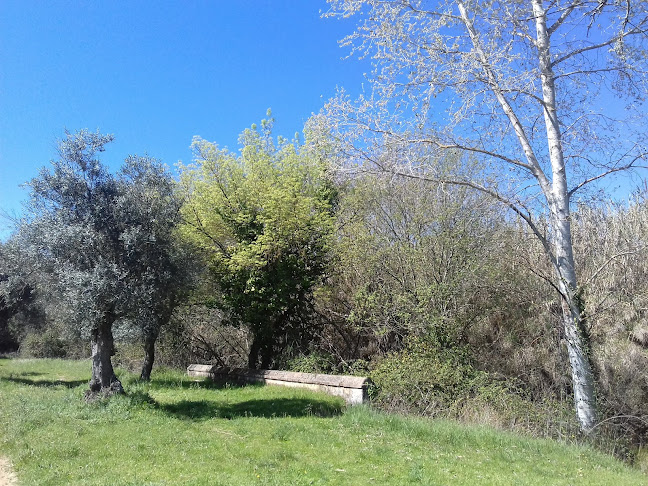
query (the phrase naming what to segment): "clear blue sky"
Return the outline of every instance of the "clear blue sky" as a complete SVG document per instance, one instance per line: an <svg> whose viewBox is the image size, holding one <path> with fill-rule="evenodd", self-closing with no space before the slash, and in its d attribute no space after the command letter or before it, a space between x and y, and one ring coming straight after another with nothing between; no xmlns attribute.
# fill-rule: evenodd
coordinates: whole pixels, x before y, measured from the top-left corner
<svg viewBox="0 0 648 486"><path fill-rule="evenodd" d="M189 146L195 134L235 149L238 132L263 118L270 107L276 120L276 134L291 138L313 112L317 112L339 85L352 93L359 91L367 67L355 60L342 60L347 53L336 42L354 29L351 22L319 18L327 8L325 0L165 1L0 0L0 209L18 213L27 193L18 186L37 175L38 169L56 157L56 141L62 137L66 128L72 131L83 128L114 134L116 139L101 159L115 171L128 154L151 155L172 166L179 160L191 161ZM6 224L0 221L0 239L8 235Z"/></svg>

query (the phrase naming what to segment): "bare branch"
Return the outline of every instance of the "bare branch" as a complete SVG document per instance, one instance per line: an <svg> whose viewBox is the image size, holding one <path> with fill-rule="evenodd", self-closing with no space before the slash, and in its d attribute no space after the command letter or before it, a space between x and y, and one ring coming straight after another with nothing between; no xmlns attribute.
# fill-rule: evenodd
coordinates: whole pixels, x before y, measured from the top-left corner
<svg viewBox="0 0 648 486"><path fill-rule="evenodd" d="M582 5L582 2L579 0L577 0L566 9L565 9L561 15L552 26L547 29L549 35L551 36L563 23L571 14L575 9Z"/></svg>
<svg viewBox="0 0 648 486"><path fill-rule="evenodd" d="M643 247L630 250L623 251L611 256L586 280L585 285L590 284L598 275L602 271L613 261L623 256L633 255L646 250L648 246L643 246Z"/></svg>
<svg viewBox="0 0 648 486"><path fill-rule="evenodd" d="M499 159L507 163L523 168L532 172L533 174L533 167L530 165L515 159L513 159L501 154L487 150L475 147L471 147L457 143L449 144L444 144L438 141L421 139L417 140L412 140L411 143L424 143L433 144L442 149L456 149L469 152L477 153Z"/></svg>
<svg viewBox="0 0 648 486"><path fill-rule="evenodd" d="M534 222L530 213L523 211L524 206L518 201L512 201L505 197L495 190L469 180L458 180L447 178L435 178L424 175L414 174L392 169L391 173L403 177L422 180L439 184L444 184L468 187L479 191L486 194L510 208L516 214L524 220L543 246L547 255L555 266L557 264L549 242L545 235L543 234Z"/></svg>
<svg viewBox="0 0 648 486"><path fill-rule="evenodd" d="M547 199L551 201L551 184L541 168L524 128L518 117L510 104L506 99L500 87L495 74L487 59L486 55L481 47L479 36L472 23L462 2L458 2L458 7L460 11L462 19L471 39L474 48L478 55L481 64L488 78L488 83L506 115L510 120L522 149L529 163L529 169L538 182Z"/></svg>
<svg viewBox="0 0 648 486"><path fill-rule="evenodd" d="M554 76L554 80L562 78L568 78L576 75L580 75L584 74L587 75L603 73L616 72L622 71L620 68L600 68L598 69L578 70L572 71L565 73L558 74Z"/></svg>
<svg viewBox="0 0 648 486"><path fill-rule="evenodd" d="M629 31L623 32L607 40L607 41L577 49L568 53L561 57L551 62L551 66L554 67L568 59L583 53L609 46L631 35L645 33L645 30L638 27L636 27ZM643 19L640 25L645 24L647 19Z"/></svg>
<svg viewBox="0 0 648 486"><path fill-rule="evenodd" d="M637 160L645 158L648 154L648 153L643 153L638 155L629 163L619 167L615 167L608 170L602 173L585 180L580 183L573 188L568 192L568 196L570 197L576 192L586 185L603 178L613 173L624 171L635 168L648 168L648 166L644 166L636 165Z"/></svg>

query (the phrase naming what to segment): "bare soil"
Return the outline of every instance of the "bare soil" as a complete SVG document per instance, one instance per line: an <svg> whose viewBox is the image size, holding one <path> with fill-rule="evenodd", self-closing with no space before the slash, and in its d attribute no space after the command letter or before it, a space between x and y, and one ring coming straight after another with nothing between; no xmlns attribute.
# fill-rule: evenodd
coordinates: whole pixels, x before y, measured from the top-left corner
<svg viewBox="0 0 648 486"><path fill-rule="evenodd" d="M16 477L11 468L10 462L4 457L0 457L0 486L14 486L18 485Z"/></svg>

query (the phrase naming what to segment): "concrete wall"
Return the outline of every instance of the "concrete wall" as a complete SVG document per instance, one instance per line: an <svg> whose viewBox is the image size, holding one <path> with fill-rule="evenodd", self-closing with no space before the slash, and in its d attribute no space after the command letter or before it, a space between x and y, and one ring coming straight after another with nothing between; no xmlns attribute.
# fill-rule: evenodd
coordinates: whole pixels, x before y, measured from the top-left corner
<svg viewBox="0 0 648 486"><path fill-rule="evenodd" d="M217 382L258 383L307 389L322 392L341 397L350 405L363 403L368 400L367 389L370 383L369 378L352 376L303 373L272 370L257 370L220 368L215 366L193 364L188 367L187 372L189 376L200 377L206 377Z"/></svg>

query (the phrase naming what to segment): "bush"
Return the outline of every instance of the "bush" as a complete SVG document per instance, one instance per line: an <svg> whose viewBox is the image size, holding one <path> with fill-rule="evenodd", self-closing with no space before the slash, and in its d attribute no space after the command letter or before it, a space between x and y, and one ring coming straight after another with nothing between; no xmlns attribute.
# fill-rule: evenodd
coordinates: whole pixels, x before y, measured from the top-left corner
<svg viewBox="0 0 648 486"><path fill-rule="evenodd" d="M453 407L458 400L467 393L466 385L474 379L476 372L469 362L467 353L462 348L448 349L440 349L424 339L417 338L410 341L404 350L392 353L381 359L371 372L371 377L376 385L376 403L387 409L427 415L435 415L446 412Z"/></svg>
<svg viewBox="0 0 648 486"><path fill-rule="evenodd" d="M335 373L335 359L330 355L319 353L313 353L308 355L299 355L287 361L285 367L289 371L308 373Z"/></svg>
<svg viewBox="0 0 648 486"><path fill-rule="evenodd" d="M388 411L439 417L524 432L537 436L570 439L579 437L579 428L571 407L571 403L554 400L533 400L518 382L475 369L468 347L445 349L435 346L434 341L417 338L408 342L403 350L389 354L375 365L370 375L376 386L372 397L375 405Z"/></svg>
<svg viewBox="0 0 648 486"><path fill-rule="evenodd" d="M28 334L23 340L20 346L20 354L26 357L41 358L66 358L68 355L68 343L60 337L59 333L53 329L49 329L44 332L39 334L35 333Z"/></svg>

